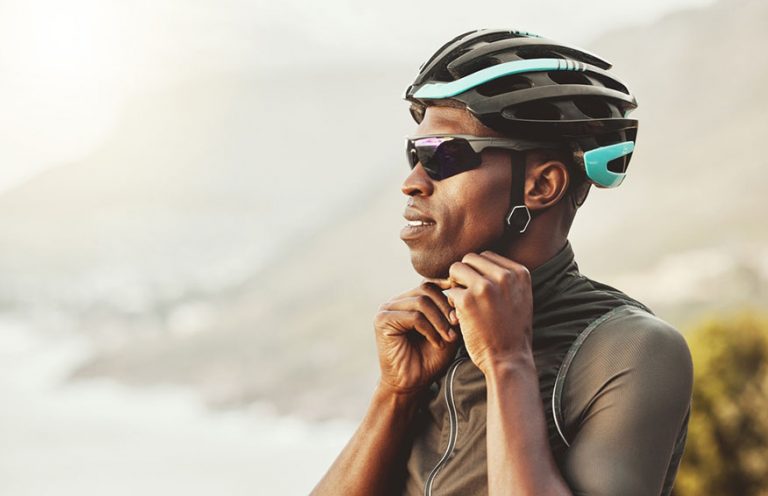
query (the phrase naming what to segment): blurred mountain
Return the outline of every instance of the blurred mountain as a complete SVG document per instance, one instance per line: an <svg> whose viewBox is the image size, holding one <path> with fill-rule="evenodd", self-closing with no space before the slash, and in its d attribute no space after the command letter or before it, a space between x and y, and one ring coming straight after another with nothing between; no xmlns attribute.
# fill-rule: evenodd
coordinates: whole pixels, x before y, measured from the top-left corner
<svg viewBox="0 0 768 496"><path fill-rule="evenodd" d="M768 124L764 117L768 104L761 94L768 80L768 62L754 52L768 41L768 5L758 0L723 0L704 10L687 10L670 15L655 24L609 33L587 46L614 63L614 71L629 83L639 102L639 109L632 114L640 119L638 144L627 180L615 191L593 191L576 223L574 238L583 248L583 261L590 253L589 266L605 274L638 270L658 261L664 253L715 247L735 248L746 243L759 246L765 242L768 232L760 212L767 208L766 155L759 152Z"/></svg>
<svg viewBox="0 0 768 496"><path fill-rule="evenodd" d="M109 139L85 161L53 168L0 197L0 298L12 300L24 292L79 301L98 299L124 301L126 286L152 287L154 292L149 299L178 294L190 286L208 289L232 286L251 274L282 245L337 219L331 217L336 206L357 203L398 156L408 116L402 115L402 82L411 69L392 67L381 68L358 66L320 66L260 73L207 75L179 87L165 88L135 97Z"/></svg>
<svg viewBox="0 0 768 496"><path fill-rule="evenodd" d="M230 257L243 259L228 282L217 287L206 275L189 291L189 281L175 281L183 288L142 314L90 307L80 315L80 328L97 342L94 356L71 374L74 379L106 375L131 384L166 382L195 387L211 406L232 407L259 400L273 403L279 410L319 418L341 415L359 418L378 375L371 320L379 304L418 283L398 234L405 200L398 187L405 173L399 139L410 128L400 92L414 71L392 67L351 74L354 69L328 68L265 76L230 75L139 99L102 153L84 163L62 166L0 200L0 221L4 250L0 270L15 273L11 258L42 274L67 266L76 275L88 270L109 270L116 265L166 270L188 257L187 267L210 266ZM638 97L641 128L628 179L615 191L593 189L575 222L571 238L581 270L588 276L615 286L647 303L661 316L678 325L699 311L742 302L768 303L768 236L762 215L767 205L766 160L758 145L768 129L764 116L768 103L759 96L768 79L768 63L754 52L768 43L768 3L751 0L724 0L706 9L679 12L652 24L606 34L585 47L606 57ZM48 266L36 266L42 255L56 257ZM292 215L296 201L307 207Z"/></svg>

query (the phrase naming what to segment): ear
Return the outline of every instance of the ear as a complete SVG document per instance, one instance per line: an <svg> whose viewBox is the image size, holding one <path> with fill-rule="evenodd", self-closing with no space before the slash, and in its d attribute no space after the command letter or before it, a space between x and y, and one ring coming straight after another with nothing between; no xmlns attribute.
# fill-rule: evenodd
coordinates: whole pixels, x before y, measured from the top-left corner
<svg viewBox="0 0 768 496"><path fill-rule="evenodd" d="M532 210L544 210L557 204L565 194L569 186L570 176L564 163L556 159L538 160L534 160L527 162L526 187L526 195L525 204Z"/></svg>

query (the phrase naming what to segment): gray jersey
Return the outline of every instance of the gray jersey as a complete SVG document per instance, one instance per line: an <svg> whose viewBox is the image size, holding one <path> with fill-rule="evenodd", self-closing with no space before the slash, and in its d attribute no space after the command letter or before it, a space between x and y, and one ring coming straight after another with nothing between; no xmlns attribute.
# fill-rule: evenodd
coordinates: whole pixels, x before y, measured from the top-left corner
<svg viewBox="0 0 768 496"><path fill-rule="evenodd" d="M692 389L692 364L688 346L680 333L641 303L618 290L585 277L579 271L569 242L550 260L531 271L534 304L533 351L538 373L542 405L548 428L550 445L562 475L574 494L588 496L630 496L669 495L684 447ZM485 378L461 347L446 374L432 385L432 397L420 411L415 424L415 436L407 465L404 495L424 494L465 496L487 494Z"/></svg>

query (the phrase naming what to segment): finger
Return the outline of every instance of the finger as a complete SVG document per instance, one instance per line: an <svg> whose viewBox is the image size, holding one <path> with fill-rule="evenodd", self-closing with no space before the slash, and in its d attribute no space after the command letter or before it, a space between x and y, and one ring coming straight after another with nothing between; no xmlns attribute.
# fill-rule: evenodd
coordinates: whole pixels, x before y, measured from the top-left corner
<svg viewBox="0 0 768 496"><path fill-rule="evenodd" d="M467 290L466 288L456 287L444 291L444 295L445 294L449 303L453 308L451 313L455 318L456 316L455 307L461 302ZM458 323L458 319L456 317L456 322Z"/></svg>
<svg viewBox="0 0 768 496"><path fill-rule="evenodd" d="M495 261L490 258L480 254L474 253L468 253L462 258L462 262L469 265L482 275L492 274L500 269L505 270L505 267L500 265Z"/></svg>
<svg viewBox="0 0 768 496"><path fill-rule="evenodd" d="M521 264L515 261L501 255L492 251L486 250L479 254L500 266L504 267L508 269L514 269L522 267L526 267Z"/></svg>
<svg viewBox="0 0 768 496"><path fill-rule="evenodd" d="M436 290L444 300L444 304L448 309L444 312L439 308L430 295L425 294L421 294L399 301L397 305L404 310L412 310L419 311L424 314L429 321L433 328L437 330L445 341L451 341L450 334L451 324L449 320L450 308L447 302L447 298Z"/></svg>
<svg viewBox="0 0 768 496"><path fill-rule="evenodd" d="M442 289L447 289L453 286L449 278L425 278L422 282L428 282L433 284L437 286Z"/></svg>
<svg viewBox="0 0 768 496"><path fill-rule="evenodd" d="M445 288L451 287L447 279L437 279L423 278L420 285L405 292L397 296L395 299L401 299L407 297L412 296L423 293L425 289L432 288L444 289Z"/></svg>
<svg viewBox="0 0 768 496"><path fill-rule="evenodd" d="M430 296L435 303L447 318L451 310L451 306L448 302L448 299L443 292L441 287L431 282L422 282L421 288L424 293Z"/></svg>
<svg viewBox="0 0 768 496"><path fill-rule="evenodd" d="M444 348L445 344L440 338L438 333L423 313L416 311L405 311L404 314L408 316L411 329L414 330L424 337L434 346L438 348Z"/></svg>
<svg viewBox="0 0 768 496"><path fill-rule="evenodd" d="M439 288L425 279L421 285L397 297L384 305L387 308L409 310L421 310L422 306L411 304L413 298L423 297L431 300L431 305L425 305L424 308L433 308L432 305L437 308L435 312L427 312L427 316L429 317L433 324L446 339L450 341L450 326L458 324L457 318L451 319L450 315L451 307L446 297Z"/></svg>
<svg viewBox="0 0 768 496"><path fill-rule="evenodd" d="M441 347L442 343L437 332L421 312L414 310L384 309L377 314L377 326L381 328L384 335L395 336L405 335L414 331L423 336L436 347Z"/></svg>
<svg viewBox="0 0 768 496"><path fill-rule="evenodd" d="M456 288L447 289L444 291L452 307L450 316L449 317L451 322L455 322L458 326L460 323L458 314L456 309L458 304L460 305L465 293L468 291L466 288L454 287Z"/></svg>
<svg viewBox="0 0 768 496"><path fill-rule="evenodd" d="M497 283L501 283L509 279L510 273L509 275L510 269L483 255L474 253L469 253L463 257L462 262L472 267L486 278Z"/></svg>
<svg viewBox="0 0 768 496"><path fill-rule="evenodd" d="M478 284L484 280L483 276L470 266L462 262L455 262L450 266L449 271L450 278L454 285L460 285L468 288Z"/></svg>
<svg viewBox="0 0 768 496"><path fill-rule="evenodd" d="M531 277L529 269L526 266L502 256L493 252L483 252L483 256L493 260L500 265L506 267L507 270L512 281L516 281L530 286L531 281ZM506 279L499 279L499 282L503 283Z"/></svg>
<svg viewBox="0 0 768 496"><path fill-rule="evenodd" d="M448 319L450 323L454 326L458 325L459 321L456 314L455 308L456 304L455 299L453 295L449 293L452 289L441 291L445 297L449 307L448 315ZM453 289L454 290L459 290L459 287ZM466 290L460 289L464 291Z"/></svg>
<svg viewBox="0 0 768 496"><path fill-rule="evenodd" d="M435 305L447 324L445 328L435 325L445 337L447 340L451 340L449 334L451 325L455 325L459 323L455 320L451 319L451 312L452 308L448 301L447 297L441 289L432 283L423 283L422 288L424 294L431 298L432 303ZM428 315L434 324L436 322Z"/></svg>

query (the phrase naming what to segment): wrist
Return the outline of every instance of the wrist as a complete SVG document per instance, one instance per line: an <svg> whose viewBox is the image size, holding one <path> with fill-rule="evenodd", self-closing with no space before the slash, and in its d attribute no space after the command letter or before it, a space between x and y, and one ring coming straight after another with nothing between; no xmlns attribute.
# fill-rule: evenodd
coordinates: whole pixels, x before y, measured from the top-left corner
<svg viewBox="0 0 768 496"><path fill-rule="evenodd" d="M521 374L527 374L532 373L537 376L536 368L532 352L528 351L524 351L493 358L487 361L482 370L487 380L499 380L512 378Z"/></svg>
<svg viewBox="0 0 768 496"><path fill-rule="evenodd" d="M381 379L379 379L375 392L375 396L394 399L401 403L419 402L424 398L429 389L429 385L408 387L403 387L395 386Z"/></svg>

